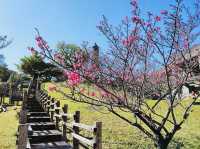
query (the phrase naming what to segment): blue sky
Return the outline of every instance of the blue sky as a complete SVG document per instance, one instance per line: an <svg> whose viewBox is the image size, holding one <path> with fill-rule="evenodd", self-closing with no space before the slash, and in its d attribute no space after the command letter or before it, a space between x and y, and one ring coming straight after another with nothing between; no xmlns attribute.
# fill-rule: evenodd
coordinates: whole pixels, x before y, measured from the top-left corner
<svg viewBox="0 0 200 149"><path fill-rule="evenodd" d="M92 45L95 41L102 47L106 47L107 43L105 39L97 29L96 27L101 19L102 15L104 15L108 18L110 22L116 25L119 24L122 18L127 15L130 16L130 7L129 0L0 0L0 35L7 35L9 39L13 40L12 44L5 48L0 50L0 54L4 55L9 68L16 70L15 64L19 63L20 58L26 55L30 54L26 47L31 46L35 46L35 42L34 40L35 34L34 27L37 27L42 35L48 42L53 49L58 41L64 41L67 43L72 43L79 44L83 41L89 41ZM173 2L173 0L139 0L140 4L145 11L150 10L154 12L160 12L160 10L168 8L169 3ZM192 0L186 0L189 6Z"/></svg>

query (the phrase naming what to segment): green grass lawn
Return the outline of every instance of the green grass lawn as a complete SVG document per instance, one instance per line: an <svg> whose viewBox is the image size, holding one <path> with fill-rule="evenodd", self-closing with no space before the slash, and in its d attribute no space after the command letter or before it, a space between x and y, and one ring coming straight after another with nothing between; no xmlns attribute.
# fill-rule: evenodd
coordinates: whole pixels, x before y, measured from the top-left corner
<svg viewBox="0 0 200 149"><path fill-rule="evenodd" d="M8 110L9 111L0 113L0 149L15 149L16 147L16 134L18 126L18 124L17 111L19 111L20 106L19 108L18 106L16 111L13 106L9 106L11 107L8 107Z"/></svg>
<svg viewBox="0 0 200 149"><path fill-rule="evenodd" d="M99 107L95 107L82 103L78 103L65 98L61 94L57 92L51 92L50 95L60 100L62 105L67 104L69 105L69 112L73 112L77 110L81 111L81 123L92 124L97 121L103 121L103 148L114 149L149 149L154 148L153 143L141 133L136 129L132 127L111 113L108 112L105 108ZM194 106L193 111L188 119L182 127L182 128L176 135L173 141L170 145L171 149L177 148L186 149L200 149L200 106ZM18 124L17 113L20 107L16 110L14 110L14 107L8 107L8 112L4 112L0 113L0 149L16 149L15 141L16 143L16 135ZM164 112L165 106L163 103L160 108L160 112ZM49 84L45 84L46 89ZM68 89L63 89L67 92ZM179 116L178 112L176 116ZM153 102L155 101L150 101Z"/></svg>
<svg viewBox="0 0 200 149"><path fill-rule="evenodd" d="M129 125L125 122L106 110L105 108L99 107L98 108L93 106L82 103L78 103L65 98L63 95L57 92L50 92L49 94L56 99L61 101L61 105L68 104L69 106L69 112L73 112L77 110L81 111L81 123L92 124L97 121L103 121L103 148L116 149L143 149L149 149L154 148L153 143L140 132L136 129ZM199 117L200 111L200 106L194 106L193 111L188 119L182 127L182 128L175 136L169 148L174 149L174 148L189 149L200 149L200 115ZM164 103L159 107L161 114L165 109L165 104ZM45 89L47 89L49 84L45 84ZM179 113L177 113L177 117L181 117ZM67 88L64 89L64 91L68 92ZM154 100L150 102L155 102ZM132 115L127 115L130 116Z"/></svg>

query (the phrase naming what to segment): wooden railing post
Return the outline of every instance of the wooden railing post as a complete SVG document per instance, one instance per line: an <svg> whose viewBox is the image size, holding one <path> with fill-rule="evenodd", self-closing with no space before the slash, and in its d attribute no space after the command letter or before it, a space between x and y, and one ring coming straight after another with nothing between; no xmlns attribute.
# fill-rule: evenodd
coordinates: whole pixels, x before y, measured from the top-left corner
<svg viewBox="0 0 200 149"><path fill-rule="evenodd" d="M19 123L22 124L26 124L27 122L27 112L28 114L27 110L21 110L20 112L19 119Z"/></svg>
<svg viewBox="0 0 200 149"><path fill-rule="evenodd" d="M80 111L76 111L74 115L74 122L76 123L80 123ZM79 149L79 140L73 137L73 149ZM73 133L78 134L79 134L79 127L75 126L73 126Z"/></svg>
<svg viewBox="0 0 200 149"><path fill-rule="evenodd" d="M28 101L27 97L28 99L27 95L27 91L24 91L23 98L22 108L20 112L19 119L19 123L21 124L25 124L27 121L27 99Z"/></svg>
<svg viewBox="0 0 200 149"><path fill-rule="evenodd" d="M51 117L51 121L53 121L54 115L54 108L55 104L54 106L55 102L54 98L51 99L50 109Z"/></svg>
<svg viewBox="0 0 200 149"><path fill-rule="evenodd" d="M64 115L62 116L63 122L63 131L62 129L64 139L65 139L66 142L67 140L67 127L66 122L67 124L67 119L68 105L66 104L64 104L63 111Z"/></svg>
<svg viewBox="0 0 200 149"><path fill-rule="evenodd" d="M94 132L94 134L96 137L96 142L93 148L96 149L102 149L102 122L96 122L96 128Z"/></svg>
<svg viewBox="0 0 200 149"><path fill-rule="evenodd" d="M43 91L41 94L41 96L39 100L42 106L43 106L43 101L46 95Z"/></svg>
<svg viewBox="0 0 200 149"><path fill-rule="evenodd" d="M37 90L41 90L41 85L40 78L38 76L37 81L36 88Z"/></svg>
<svg viewBox="0 0 200 149"><path fill-rule="evenodd" d="M47 107L46 105L47 109L48 114L49 113L50 107L51 97L49 95L47 102Z"/></svg>
<svg viewBox="0 0 200 149"><path fill-rule="evenodd" d="M46 94L44 92L44 95L42 99L41 100L42 105L43 109L45 109L45 105L44 105L46 98Z"/></svg>
<svg viewBox="0 0 200 149"><path fill-rule="evenodd" d="M42 92L40 90L38 93L38 97L36 99L39 103L42 96Z"/></svg>
<svg viewBox="0 0 200 149"><path fill-rule="evenodd" d="M22 110L26 110L27 106L27 102L28 98L27 91L24 91L23 93L23 97Z"/></svg>
<svg viewBox="0 0 200 149"><path fill-rule="evenodd" d="M38 100L40 104L42 104L42 100L44 96L44 94L41 90Z"/></svg>
<svg viewBox="0 0 200 149"><path fill-rule="evenodd" d="M60 101L57 101L56 104L55 112L56 114L56 128L59 129L59 117L58 116L60 112L60 108L59 110L60 106Z"/></svg>
<svg viewBox="0 0 200 149"><path fill-rule="evenodd" d="M38 100L39 95L39 91L37 89L35 95L36 100Z"/></svg>
<svg viewBox="0 0 200 149"><path fill-rule="evenodd" d="M43 105L44 105L44 109L47 113L47 103L49 98L48 95L44 98Z"/></svg>
<svg viewBox="0 0 200 149"><path fill-rule="evenodd" d="M19 134L17 144L17 149L26 149L27 148L28 138L27 140L28 136L28 124L20 124L19 127Z"/></svg>
<svg viewBox="0 0 200 149"><path fill-rule="evenodd" d="M44 95L42 99L41 98L41 103L44 110L46 111L46 104L48 96L45 92Z"/></svg>

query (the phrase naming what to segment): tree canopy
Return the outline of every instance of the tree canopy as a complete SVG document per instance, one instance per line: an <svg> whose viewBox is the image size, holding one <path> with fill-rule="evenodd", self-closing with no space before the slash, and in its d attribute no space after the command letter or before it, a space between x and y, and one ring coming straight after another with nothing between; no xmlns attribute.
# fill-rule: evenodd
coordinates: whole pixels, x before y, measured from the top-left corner
<svg viewBox="0 0 200 149"><path fill-rule="evenodd" d="M11 72L7 67L6 62L5 64L5 59L4 55L0 54L0 81L4 81L3 82L8 80L9 76L10 76ZM8 41L7 36L0 36L0 49L2 49L8 46L11 42L12 41Z"/></svg>
<svg viewBox="0 0 200 149"><path fill-rule="evenodd" d="M7 68L6 66L1 66L0 64L0 78L2 82L6 82L9 78L9 77L12 72L12 71Z"/></svg>
<svg viewBox="0 0 200 149"><path fill-rule="evenodd" d="M48 80L52 78L50 77L55 77L60 75L61 74L61 70L57 67L54 65L50 63L46 63L39 54L35 54L30 56L26 56L22 58L21 57L21 62L18 66L18 67L23 73L28 74L33 77L39 77L37 76L43 77Z"/></svg>

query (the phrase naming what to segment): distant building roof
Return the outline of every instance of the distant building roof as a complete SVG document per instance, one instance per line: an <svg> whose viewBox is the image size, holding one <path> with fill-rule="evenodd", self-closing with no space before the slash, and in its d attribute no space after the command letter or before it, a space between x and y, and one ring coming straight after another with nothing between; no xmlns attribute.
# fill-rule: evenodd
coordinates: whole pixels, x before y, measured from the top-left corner
<svg viewBox="0 0 200 149"><path fill-rule="evenodd" d="M176 63L178 64L182 64L185 60L185 59L189 61L190 60L193 58L198 57L196 56L200 56L200 44L196 45L194 45L191 49L186 51L181 54L180 53L175 55L176 56L175 60L176 58ZM183 57L184 54L184 59Z"/></svg>
<svg viewBox="0 0 200 149"><path fill-rule="evenodd" d="M200 55L200 43L199 45L195 45L185 54L185 58L189 59L190 58L196 57L196 56Z"/></svg>

